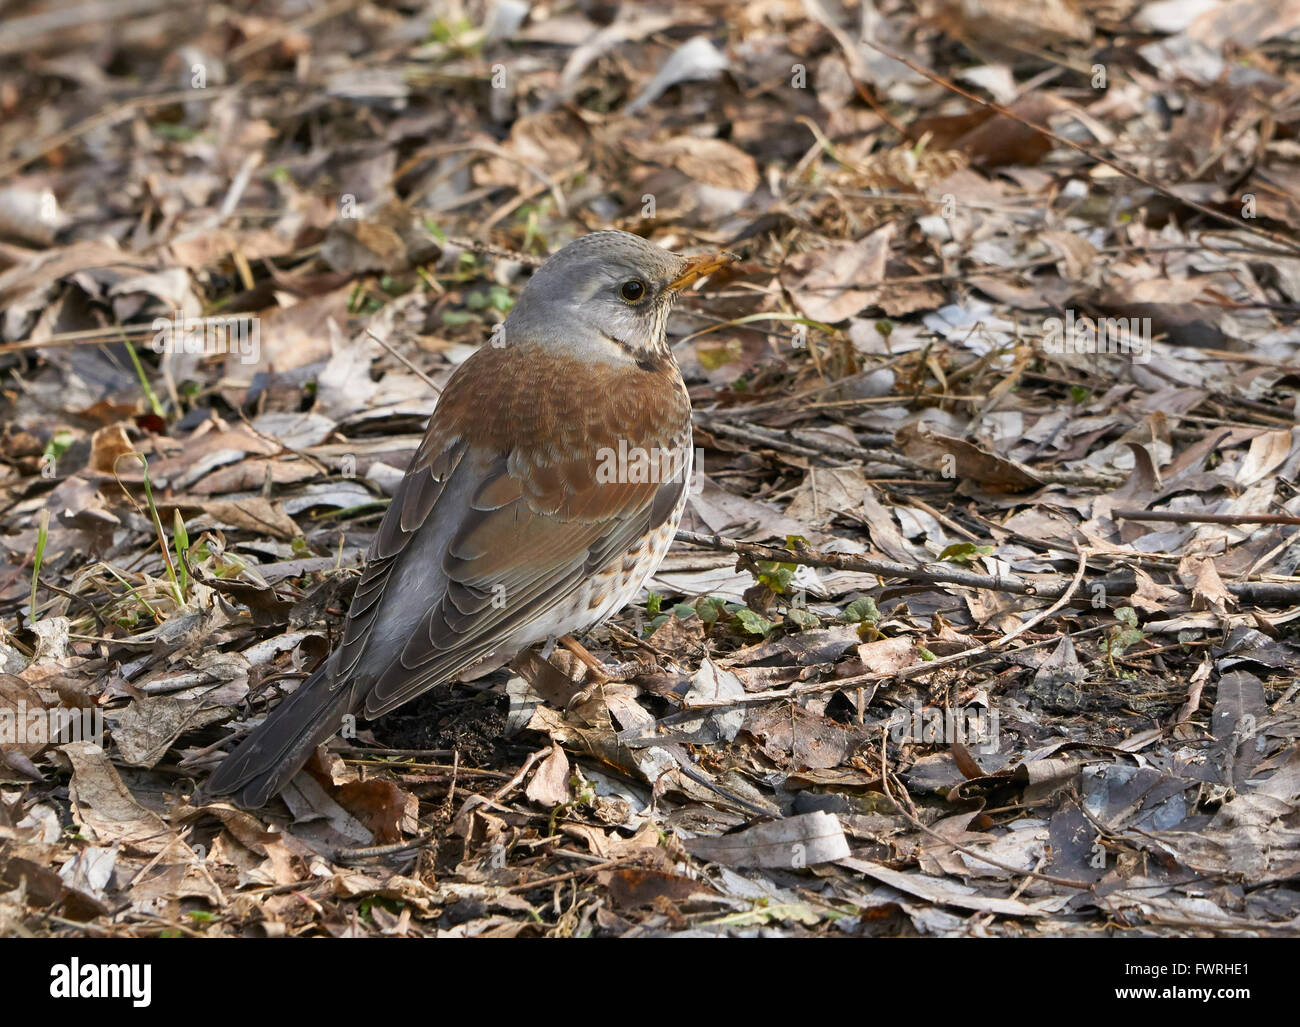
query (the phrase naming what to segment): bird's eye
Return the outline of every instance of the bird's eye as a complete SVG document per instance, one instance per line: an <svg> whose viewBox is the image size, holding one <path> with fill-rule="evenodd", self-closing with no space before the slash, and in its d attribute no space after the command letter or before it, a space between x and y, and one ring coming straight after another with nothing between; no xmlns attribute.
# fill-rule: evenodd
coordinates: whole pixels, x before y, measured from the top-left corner
<svg viewBox="0 0 1300 1027"><path fill-rule="evenodd" d="M629 303L636 303L643 299L646 293L646 286L644 282L638 279L631 279L622 283L619 288L619 294L622 299Z"/></svg>

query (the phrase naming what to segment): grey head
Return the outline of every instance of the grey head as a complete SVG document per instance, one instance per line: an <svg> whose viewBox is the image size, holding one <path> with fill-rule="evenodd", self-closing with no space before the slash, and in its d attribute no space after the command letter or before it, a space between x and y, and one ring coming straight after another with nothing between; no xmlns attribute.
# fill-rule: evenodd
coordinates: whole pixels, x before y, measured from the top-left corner
<svg viewBox="0 0 1300 1027"><path fill-rule="evenodd" d="M668 314L682 288L731 261L730 256L681 257L628 232L606 229L578 238L557 251L533 274L504 323L504 344L522 341L570 352L574 355L614 363L668 352L664 335Z"/></svg>

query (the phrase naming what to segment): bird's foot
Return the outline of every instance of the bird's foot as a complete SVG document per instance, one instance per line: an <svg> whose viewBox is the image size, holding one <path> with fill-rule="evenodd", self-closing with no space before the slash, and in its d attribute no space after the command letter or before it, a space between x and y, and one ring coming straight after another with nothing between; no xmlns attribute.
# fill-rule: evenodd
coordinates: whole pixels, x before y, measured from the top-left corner
<svg viewBox="0 0 1300 1027"><path fill-rule="evenodd" d="M604 664L570 636L564 636L544 646L524 650L511 661L510 667L548 702L567 709L585 702L603 685L627 680L654 670L645 663L634 660ZM547 649L564 648L566 652L552 660Z"/></svg>
<svg viewBox="0 0 1300 1027"><path fill-rule="evenodd" d="M565 635L558 639L559 644L568 650L587 668L593 684L602 684L625 681L629 678L655 670L644 662L634 659L608 664L604 663L597 658L571 635Z"/></svg>

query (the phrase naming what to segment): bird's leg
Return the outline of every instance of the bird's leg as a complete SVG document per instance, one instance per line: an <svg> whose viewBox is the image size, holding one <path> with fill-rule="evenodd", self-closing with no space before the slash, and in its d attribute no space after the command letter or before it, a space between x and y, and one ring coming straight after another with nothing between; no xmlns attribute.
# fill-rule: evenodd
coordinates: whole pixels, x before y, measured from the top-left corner
<svg viewBox="0 0 1300 1027"><path fill-rule="evenodd" d="M520 652L510 663L510 668L525 681L535 693L554 706L567 708L584 689L586 669L581 669L579 680L574 680L566 670L544 658L537 647L530 647ZM578 671L576 664L573 670Z"/></svg>
<svg viewBox="0 0 1300 1027"><path fill-rule="evenodd" d="M601 662L570 634L558 637L558 642L584 664L595 677L598 683L605 683L614 680Z"/></svg>
<svg viewBox="0 0 1300 1027"><path fill-rule="evenodd" d="M601 662L570 634L559 637L558 642L572 653L593 675L597 684L603 684L615 681L623 681L636 674L644 672L646 666L639 661L631 660L608 665Z"/></svg>

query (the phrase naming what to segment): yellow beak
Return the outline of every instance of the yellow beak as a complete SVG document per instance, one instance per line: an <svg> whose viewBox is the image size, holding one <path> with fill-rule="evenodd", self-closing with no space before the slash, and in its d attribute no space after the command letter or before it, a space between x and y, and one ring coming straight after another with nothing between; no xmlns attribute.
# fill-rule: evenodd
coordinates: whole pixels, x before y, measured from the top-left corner
<svg viewBox="0 0 1300 1027"><path fill-rule="evenodd" d="M737 261L739 257L726 251L719 251L715 253L700 255L689 258L685 268L679 276L668 284L667 289L676 292L688 287L698 280Z"/></svg>

